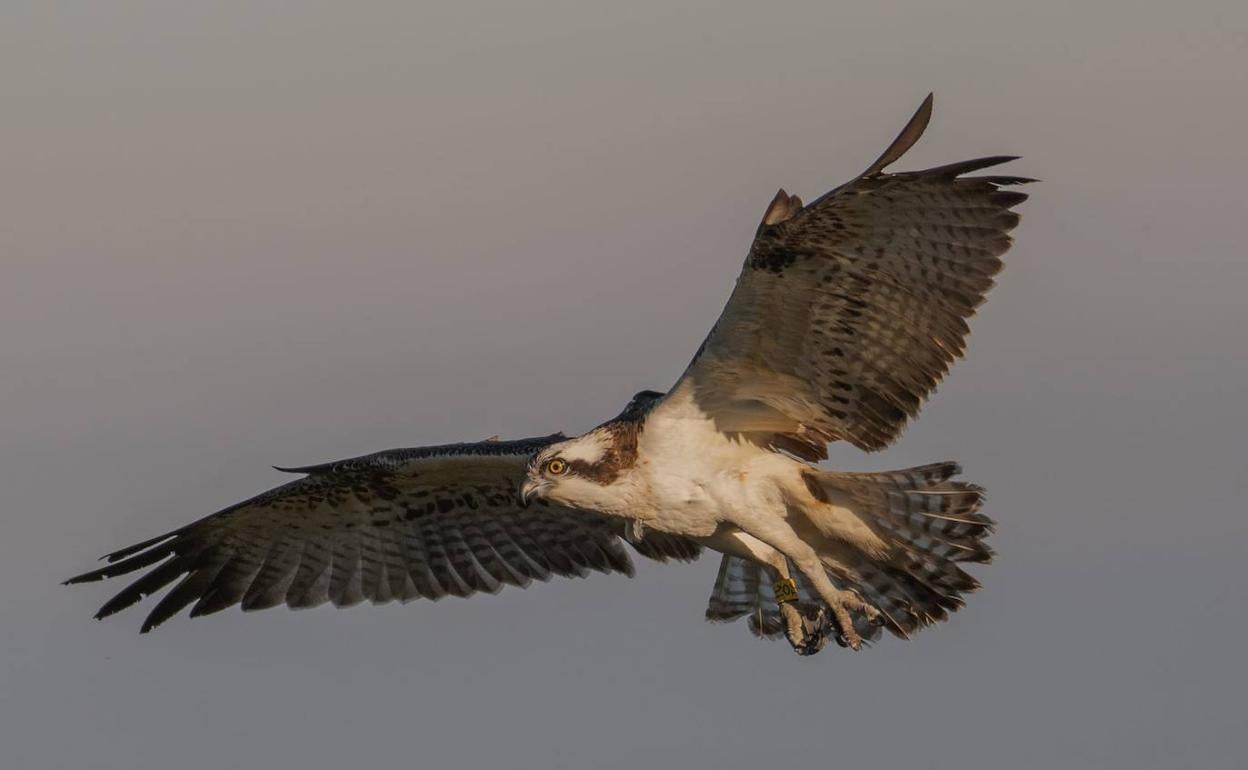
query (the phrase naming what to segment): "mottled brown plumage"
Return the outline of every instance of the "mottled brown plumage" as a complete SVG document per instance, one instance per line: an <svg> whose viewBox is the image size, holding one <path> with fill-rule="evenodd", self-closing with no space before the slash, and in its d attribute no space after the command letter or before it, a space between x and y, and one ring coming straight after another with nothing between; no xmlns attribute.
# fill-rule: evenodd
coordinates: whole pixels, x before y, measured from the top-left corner
<svg viewBox="0 0 1248 770"><path fill-rule="evenodd" d="M1002 267L1000 257L1012 244L1008 234L1020 221L1012 209L1028 196L1001 188L1033 181L1015 176L964 176L969 173L1014 159L1009 156L988 157L916 172L890 174L882 172L918 139L930 116L930 96L894 143L868 171L803 208L798 199L781 191L769 206L727 307L687 372L698 401L724 431L740 433L754 442L812 460L825 459L827 442L844 439L865 450L879 450L894 441L954 361L964 353L967 323Z"/></svg>

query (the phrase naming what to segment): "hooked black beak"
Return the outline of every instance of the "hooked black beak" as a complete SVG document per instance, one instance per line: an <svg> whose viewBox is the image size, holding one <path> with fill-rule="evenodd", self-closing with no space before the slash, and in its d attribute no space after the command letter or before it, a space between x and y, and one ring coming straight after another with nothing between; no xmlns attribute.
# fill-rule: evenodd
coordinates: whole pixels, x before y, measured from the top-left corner
<svg viewBox="0 0 1248 770"><path fill-rule="evenodd" d="M546 485L543 481L526 477L519 490L519 501L522 507L527 508L532 500L536 497L540 496L540 492Z"/></svg>

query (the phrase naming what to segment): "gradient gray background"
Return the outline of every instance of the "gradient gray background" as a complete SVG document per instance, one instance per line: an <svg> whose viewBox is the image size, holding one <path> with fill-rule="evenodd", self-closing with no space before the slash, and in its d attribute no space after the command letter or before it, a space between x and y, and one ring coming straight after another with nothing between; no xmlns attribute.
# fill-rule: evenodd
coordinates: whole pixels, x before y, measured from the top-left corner
<svg viewBox="0 0 1248 770"><path fill-rule="evenodd" d="M0 764L6 768L603 767L1241 768L1248 746L1244 403L1248 395L1246 30L1244 3L1015 2L588 4L564 2L435 7L417 3L9 3L0 10L0 610ZM832 649L811 660L700 618L717 563L640 568L636 581L598 576L464 601L179 619L141 638L137 611L97 624L89 616L120 584L58 587L100 554L183 523L282 481L268 464L306 464L395 446L584 429L615 412L634 390L671 384L720 310L763 209L779 185L810 198L858 172L882 150L929 89L937 93L934 123L899 169L1005 152L1025 155L1009 172L1039 176L1000 284L974 324L970 352L896 448L874 457L835 447L835 465L881 469L955 457L988 490L1000 560L978 572L987 585L949 625L855 655Z"/></svg>

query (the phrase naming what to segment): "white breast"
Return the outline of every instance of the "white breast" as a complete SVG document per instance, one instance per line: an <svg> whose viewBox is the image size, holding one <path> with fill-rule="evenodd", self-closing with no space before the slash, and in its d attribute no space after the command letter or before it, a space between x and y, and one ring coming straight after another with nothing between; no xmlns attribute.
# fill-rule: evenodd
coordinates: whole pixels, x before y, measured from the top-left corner
<svg viewBox="0 0 1248 770"><path fill-rule="evenodd" d="M757 508L776 512L784 506L777 482L783 476L792 474L793 461L749 443L727 437L688 399L672 398L649 415L640 438L637 471L634 482L644 487L645 511L637 511L647 527L696 536L708 536L735 511Z"/></svg>

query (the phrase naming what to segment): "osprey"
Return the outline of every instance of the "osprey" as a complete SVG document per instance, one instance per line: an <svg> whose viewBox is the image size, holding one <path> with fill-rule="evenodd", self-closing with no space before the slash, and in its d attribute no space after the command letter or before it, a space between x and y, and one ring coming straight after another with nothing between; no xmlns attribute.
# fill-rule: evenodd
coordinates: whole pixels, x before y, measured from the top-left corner
<svg viewBox="0 0 1248 770"><path fill-rule="evenodd" d="M992 286L1026 195L1002 188L1034 181L1020 176L967 175L1016 158L997 155L914 172L885 173L921 136L931 116L931 94L892 143L862 174L808 204L781 189L767 207L728 305L682 376L668 392L642 391L616 417L585 434L392 450L322 465L283 469L302 477L179 529L107 555L108 565L66 581L78 584L151 568L104 605L96 617L108 616L178 581L146 617L144 633L192 604L191 617L241 605L245 611L285 604L293 608L458 596L594 571L633 573L625 543L648 559L694 560L705 547L724 554L705 617L716 622L748 616L752 632L769 637L783 634L802 655L817 652L829 638L855 650L885 629L902 638L949 615L978 584L961 564L990 561L992 520L982 513L983 489L955 479L961 468L948 462L872 474L818 469L833 440L873 452L891 444L965 347L969 319Z"/></svg>

